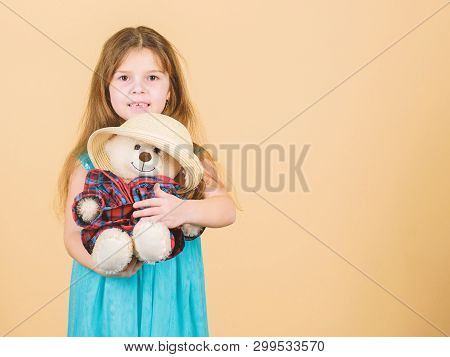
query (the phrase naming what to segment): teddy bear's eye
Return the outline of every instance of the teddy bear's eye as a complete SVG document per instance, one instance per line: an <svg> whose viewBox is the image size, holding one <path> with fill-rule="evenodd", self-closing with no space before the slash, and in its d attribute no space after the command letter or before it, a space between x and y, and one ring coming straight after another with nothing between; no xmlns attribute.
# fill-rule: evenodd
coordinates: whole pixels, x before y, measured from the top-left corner
<svg viewBox="0 0 450 357"><path fill-rule="evenodd" d="M141 146L138 144L136 144L134 148L134 150L139 150Z"/></svg>
<svg viewBox="0 0 450 357"><path fill-rule="evenodd" d="M157 154L159 154L161 150L160 149L155 147L153 151Z"/></svg>

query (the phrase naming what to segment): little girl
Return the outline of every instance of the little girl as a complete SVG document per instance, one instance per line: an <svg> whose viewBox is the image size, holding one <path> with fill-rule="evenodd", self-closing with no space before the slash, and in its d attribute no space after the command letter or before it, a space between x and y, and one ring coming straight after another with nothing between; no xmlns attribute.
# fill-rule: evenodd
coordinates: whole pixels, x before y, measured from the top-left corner
<svg viewBox="0 0 450 357"><path fill-rule="evenodd" d="M92 79L87 107L81 125L81 132L77 143L67 158L61 174L59 186L62 209L64 213L64 240L66 249L73 259L69 304L68 336L208 336L208 327L201 243L201 238L186 242L184 251L173 259L152 265L139 262L134 257L125 270L115 275L102 276L96 269L90 256L82 244L79 228L72 219L71 206L75 196L82 191L87 171L93 168L86 151L87 140L94 131L104 127L119 126L126 120L143 111L166 114L178 120L188 128L194 141L195 152L199 157L205 169L203 181L195 191L190 193L187 201L176 209L179 197L161 194L157 206L145 200L140 202L138 216L148 220L158 216L170 229L186 223L209 227L222 227L232 224L235 219L235 204L218 178L217 168L210 154L198 144L199 136L197 119L187 91L179 60L174 48L163 36L151 29L141 26L136 28L126 28L116 33L105 43ZM174 180L183 182L180 173Z"/></svg>

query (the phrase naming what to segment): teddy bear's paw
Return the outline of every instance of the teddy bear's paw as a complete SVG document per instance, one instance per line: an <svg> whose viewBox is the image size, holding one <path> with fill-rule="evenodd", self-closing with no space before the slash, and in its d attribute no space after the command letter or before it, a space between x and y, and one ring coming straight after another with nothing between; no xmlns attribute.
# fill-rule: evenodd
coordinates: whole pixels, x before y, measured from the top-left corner
<svg viewBox="0 0 450 357"><path fill-rule="evenodd" d="M87 198L83 198L77 203L76 207L76 211L78 216L82 221L86 223L90 223L99 215L100 211L100 206L98 202L95 198L91 197L85 197Z"/></svg>
<svg viewBox="0 0 450 357"><path fill-rule="evenodd" d="M133 254L133 244L129 234L117 228L112 228L103 231L98 237L92 252L93 261L97 269L107 274L114 274L120 272L128 265L132 258Z"/></svg>
<svg viewBox="0 0 450 357"><path fill-rule="evenodd" d="M202 228L201 226L191 224L185 223L187 224L183 224L181 228L183 233L186 237L194 237L196 236L201 232Z"/></svg>
<svg viewBox="0 0 450 357"><path fill-rule="evenodd" d="M138 222L133 230L132 238L134 243L134 253L139 260L147 263L151 263L164 260L169 256L172 250L171 245L170 232L166 225L160 222L142 221L142 220Z"/></svg>

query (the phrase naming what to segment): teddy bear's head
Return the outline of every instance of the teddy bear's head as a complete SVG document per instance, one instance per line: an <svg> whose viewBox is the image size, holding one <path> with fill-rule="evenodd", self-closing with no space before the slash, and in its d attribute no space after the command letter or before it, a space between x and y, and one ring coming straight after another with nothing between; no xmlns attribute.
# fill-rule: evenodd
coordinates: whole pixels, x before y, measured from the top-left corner
<svg viewBox="0 0 450 357"><path fill-rule="evenodd" d="M131 137L120 135L113 135L105 144L105 152L112 166L114 173L125 179L132 179L139 176L158 176L162 175L174 179L179 172L181 168L180 164L171 156L160 148Z"/></svg>
<svg viewBox="0 0 450 357"><path fill-rule="evenodd" d="M184 193L194 190L201 183L204 171L202 164L194 151L194 144L187 128L180 122L174 118L163 114L151 113L142 113L125 121L120 127L109 127L101 128L92 133L87 142L87 150L90 158L95 168L112 172L123 179L130 180L139 176L165 176L174 180L179 172L181 188L179 192Z"/></svg>

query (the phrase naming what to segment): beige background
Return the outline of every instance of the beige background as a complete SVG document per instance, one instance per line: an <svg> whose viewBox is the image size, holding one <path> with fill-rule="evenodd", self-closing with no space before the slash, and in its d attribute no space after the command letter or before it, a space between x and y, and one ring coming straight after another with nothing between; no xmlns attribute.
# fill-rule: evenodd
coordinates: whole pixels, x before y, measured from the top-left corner
<svg viewBox="0 0 450 357"><path fill-rule="evenodd" d="M450 333L450 281L449 277L450 191L450 109L449 105L450 73L450 6L446 7L360 71L261 146L284 144L311 145L302 169L311 192L268 192L262 188L257 194L242 191L239 154L235 152L231 171L243 209L232 227L209 229L202 239L211 336L441 336ZM39 32L37 28L93 69L104 41L122 27L144 25L155 28L176 45L188 62L187 76L191 93L212 144L260 142L442 6L444 1L252 1L169 1L93 2L87 1L42 1L38 3L7 0L0 8L2 130L0 139L2 181L0 277L1 281L0 330L3 335L23 321L9 336L65 336L71 261L63 246L62 227L51 211L56 178L65 156L74 141L77 125L86 101L91 71ZM271 204L293 219L325 244L300 228ZM279 172L287 171L287 164L273 165ZM250 162L248 182L255 179ZM349 262L333 253L326 244Z"/></svg>

